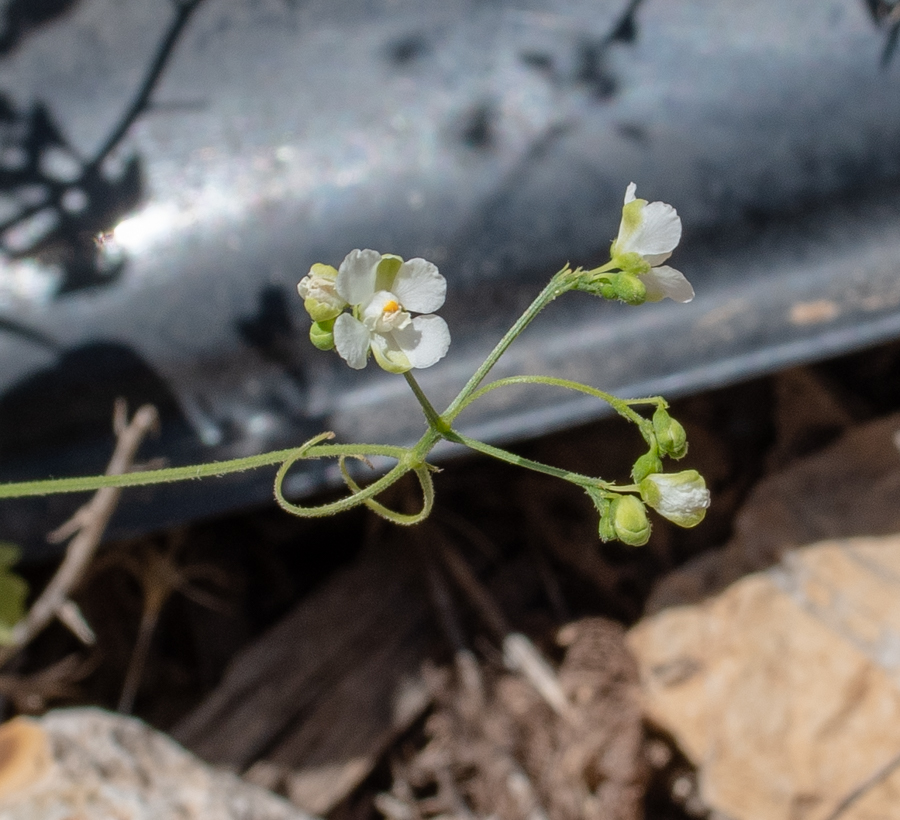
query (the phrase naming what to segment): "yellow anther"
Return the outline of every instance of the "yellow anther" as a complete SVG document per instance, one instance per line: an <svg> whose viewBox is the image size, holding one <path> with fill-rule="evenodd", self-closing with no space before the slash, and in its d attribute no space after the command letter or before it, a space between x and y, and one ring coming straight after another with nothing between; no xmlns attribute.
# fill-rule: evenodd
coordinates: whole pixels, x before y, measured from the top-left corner
<svg viewBox="0 0 900 820"><path fill-rule="evenodd" d="M390 300L384 304L383 311L385 313L394 313L400 309L400 305L394 300Z"/></svg>

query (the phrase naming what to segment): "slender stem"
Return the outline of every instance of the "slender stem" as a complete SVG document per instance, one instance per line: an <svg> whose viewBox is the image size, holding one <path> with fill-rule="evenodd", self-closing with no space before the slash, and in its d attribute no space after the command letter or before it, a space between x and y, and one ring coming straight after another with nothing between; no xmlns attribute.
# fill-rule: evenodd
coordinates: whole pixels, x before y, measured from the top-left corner
<svg viewBox="0 0 900 820"><path fill-rule="evenodd" d="M610 488L616 485L586 475L558 468L525 458L502 449L468 437L454 431L448 439L462 444L474 450L514 465L562 479L581 486Z"/></svg>
<svg viewBox="0 0 900 820"><path fill-rule="evenodd" d="M123 487L156 484L229 474L282 463L294 456L303 447L275 451L237 459L149 471L132 472L121 475L106 475L21 482L0 484L0 498L35 496L52 494L91 491L104 487ZM314 458L340 456L383 456L400 459L406 457L409 452L406 448L383 445L359 445L313 444L303 451L302 458ZM321 440L322 436L312 440Z"/></svg>
<svg viewBox="0 0 900 820"><path fill-rule="evenodd" d="M647 420L631 408L631 404L652 404L659 405L660 398L621 399L607 392L570 380L560 378L544 376L516 376L502 378L490 383L473 393L462 402L452 415L446 412L445 416L450 422L467 406L491 391L500 387L521 384L543 384L560 387L589 395L601 399L607 403L619 414L636 424L642 429L651 424Z"/></svg>
<svg viewBox="0 0 900 820"><path fill-rule="evenodd" d="M450 421L457 415L458 409L475 390L511 344L550 302L570 288L564 276L573 272L567 267L552 277L548 284L502 338L445 411L443 418Z"/></svg>
<svg viewBox="0 0 900 820"><path fill-rule="evenodd" d="M423 410L430 427L442 433L449 427L442 419L420 387L410 371L406 371L403 375L421 406Z"/></svg>

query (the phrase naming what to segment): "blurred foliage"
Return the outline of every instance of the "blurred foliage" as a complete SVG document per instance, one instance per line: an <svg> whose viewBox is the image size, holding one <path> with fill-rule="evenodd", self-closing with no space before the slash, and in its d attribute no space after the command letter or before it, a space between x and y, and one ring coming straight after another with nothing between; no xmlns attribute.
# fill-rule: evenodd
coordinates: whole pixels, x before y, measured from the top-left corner
<svg viewBox="0 0 900 820"><path fill-rule="evenodd" d="M27 583L10 569L19 561L21 549L12 543L0 542L0 644L6 645L11 642L13 628L25 615L25 604L29 589Z"/></svg>

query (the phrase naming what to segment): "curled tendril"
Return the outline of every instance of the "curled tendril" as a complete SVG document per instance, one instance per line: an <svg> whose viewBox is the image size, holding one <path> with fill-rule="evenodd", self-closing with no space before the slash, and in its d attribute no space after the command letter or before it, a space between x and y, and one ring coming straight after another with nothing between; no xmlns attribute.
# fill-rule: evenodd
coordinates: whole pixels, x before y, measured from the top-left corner
<svg viewBox="0 0 900 820"><path fill-rule="evenodd" d="M433 508L434 500L434 487L431 472L434 468L426 464L422 464L411 469L416 475L422 490L423 500L423 507L418 513L407 514L393 511L370 497L363 500L363 504L381 517L398 525L409 526L416 524L427 518ZM341 456L339 460L341 472L345 482L354 495L363 491L349 473L346 467L346 458L356 458L368 464L368 460L360 456Z"/></svg>
<svg viewBox="0 0 900 820"><path fill-rule="evenodd" d="M321 445L322 440L333 438L333 433L326 433L312 439L296 450L292 451L282 462L276 474L274 485L275 499L282 509L299 517L324 517L345 511L365 503L378 513L377 506L389 513L384 517L401 516L371 500L412 470L416 472L426 497L426 510L430 511L433 500L433 487L427 487L431 484L430 475L425 482L420 474L423 465L415 466L410 464L411 449L401 447L366 445ZM357 458L368 463L367 456L379 455L397 459L398 463L383 476L365 488L361 488L350 480L347 485L354 491L351 495L338 501L310 507L293 504L284 497L283 483L291 467L299 460L335 456L340 459L342 474L348 479L343 463L346 458ZM416 523L403 521L397 523Z"/></svg>

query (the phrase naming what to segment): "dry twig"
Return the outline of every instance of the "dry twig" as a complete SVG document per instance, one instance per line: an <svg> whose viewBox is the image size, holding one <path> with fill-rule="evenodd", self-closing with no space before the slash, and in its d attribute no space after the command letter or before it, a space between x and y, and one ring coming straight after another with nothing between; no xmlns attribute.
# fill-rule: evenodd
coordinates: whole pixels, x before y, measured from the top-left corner
<svg viewBox="0 0 900 820"><path fill-rule="evenodd" d="M92 499L78 510L68 521L48 536L49 541L59 542L71 537L64 559L54 576L23 619L13 628L11 644L0 648L0 667L7 662L29 643L51 622L56 618L70 628L78 638L87 643L93 642L93 634L70 596L82 579L99 545L110 519L118 504L122 488L102 488L97 490ZM158 426L158 413L153 406L144 404L128 422L126 403L120 399L114 404L113 427L117 440L116 445L105 475L118 475L126 473L132 468L137 450L148 433Z"/></svg>

